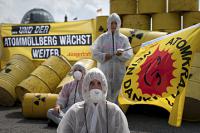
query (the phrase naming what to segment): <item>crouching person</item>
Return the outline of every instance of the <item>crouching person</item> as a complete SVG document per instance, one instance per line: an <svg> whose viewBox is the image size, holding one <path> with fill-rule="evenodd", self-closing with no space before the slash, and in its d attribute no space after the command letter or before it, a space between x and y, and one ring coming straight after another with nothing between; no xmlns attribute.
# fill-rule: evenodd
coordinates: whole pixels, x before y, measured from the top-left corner
<svg viewBox="0 0 200 133"><path fill-rule="evenodd" d="M83 88L82 93L84 101L76 103L67 111L60 123L57 129L57 133L130 133L127 120L124 114L121 110L117 105L106 100L107 93L108 89L107 81L105 76L101 70L97 68L92 68L94 69L90 69L84 78L83 83Z"/></svg>
<svg viewBox="0 0 200 133"><path fill-rule="evenodd" d="M52 121L57 124L59 124L61 120L66 112L74 103L79 102L83 100L82 93L82 87L83 79L86 73L86 68L80 63L75 63L72 68L72 72L74 80L64 85L60 93L59 94L56 104L54 108L48 110L47 115L48 120L49 118L48 124L52 124Z"/></svg>

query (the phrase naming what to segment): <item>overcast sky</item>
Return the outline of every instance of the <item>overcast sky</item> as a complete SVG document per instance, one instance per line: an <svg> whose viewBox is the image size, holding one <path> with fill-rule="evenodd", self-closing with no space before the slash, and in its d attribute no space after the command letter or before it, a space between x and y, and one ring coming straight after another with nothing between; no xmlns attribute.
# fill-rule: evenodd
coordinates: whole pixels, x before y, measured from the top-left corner
<svg viewBox="0 0 200 133"><path fill-rule="evenodd" d="M96 18L97 14L96 10L102 7L102 11L100 15L109 15L109 1L111 0L0 0L0 23L20 23L22 18L26 12L34 8L42 8L50 12L53 16L55 21L58 22L63 22L65 14L67 14L68 18L69 22L70 21L77 17L79 21L80 20L87 19Z"/></svg>
<svg viewBox="0 0 200 133"><path fill-rule="evenodd" d="M34 8L42 8L50 12L53 16L55 21L58 22L63 22L65 14L67 14L68 18L69 21L76 17L80 20L94 18L96 18L97 13L96 10L100 8L102 8L101 16L102 15L109 15L109 0L0 0L0 23L20 23L23 16L26 12Z"/></svg>

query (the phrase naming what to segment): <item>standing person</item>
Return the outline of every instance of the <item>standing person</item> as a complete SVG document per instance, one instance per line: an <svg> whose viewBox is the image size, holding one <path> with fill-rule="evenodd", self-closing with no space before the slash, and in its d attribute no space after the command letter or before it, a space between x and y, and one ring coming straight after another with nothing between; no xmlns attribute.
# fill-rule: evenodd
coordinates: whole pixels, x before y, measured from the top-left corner
<svg viewBox="0 0 200 133"><path fill-rule="evenodd" d="M84 101L74 104L66 113L60 123L57 129L57 133L130 133L128 126L128 123L126 117L119 107L117 105L106 100L107 90L108 89L106 77L105 76L101 70L97 68L93 68L88 71L88 72L85 77L83 83L83 88L82 92Z"/></svg>
<svg viewBox="0 0 200 133"><path fill-rule="evenodd" d="M115 13L113 13L108 17L107 24L108 31L99 36L96 40L91 48L93 58L99 62L99 67L104 73L107 79L108 83L108 100L113 102L117 102L115 101L118 95L124 75L126 70L125 66L125 62L129 60L132 57L133 53L128 38L124 35L119 32L119 29L121 25L121 21L119 16Z"/></svg>
<svg viewBox="0 0 200 133"><path fill-rule="evenodd" d="M86 73L86 68L80 63L75 63L72 68L72 71L71 69L74 79L74 80L64 85L58 97L57 102L54 108L48 110L47 115L48 118L50 122L53 121L54 123L59 124L65 112L75 103L83 100L82 93L82 84L84 76Z"/></svg>

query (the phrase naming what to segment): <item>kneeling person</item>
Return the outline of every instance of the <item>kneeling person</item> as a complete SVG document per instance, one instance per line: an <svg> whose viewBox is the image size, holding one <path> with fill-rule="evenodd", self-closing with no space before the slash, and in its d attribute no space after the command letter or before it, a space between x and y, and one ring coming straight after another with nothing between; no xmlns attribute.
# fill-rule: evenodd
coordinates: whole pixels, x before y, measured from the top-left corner
<svg viewBox="0 0 200 133"><path fill-rule="evenodd" d="M74 80L64 85L58 97L57 102L54 108L48 110L47 115L47 116L49 120L54 122L57 124L59 124L62 118L66 112L74 103L79 102L83 100L82 93L82 85L84 76L86 72L86 68L80 63L75 63L71 70L74 78Z"/></svg>

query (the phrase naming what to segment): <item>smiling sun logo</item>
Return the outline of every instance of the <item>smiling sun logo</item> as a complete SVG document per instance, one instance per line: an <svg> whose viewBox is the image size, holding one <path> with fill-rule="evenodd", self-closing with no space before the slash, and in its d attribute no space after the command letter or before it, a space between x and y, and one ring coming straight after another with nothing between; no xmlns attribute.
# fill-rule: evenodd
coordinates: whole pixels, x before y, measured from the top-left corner
<svg viewBox="0 0 200 133"><path fill-rule="evenodd" d="M158 95L162 96L163 93L167 93L167 87L171 86L171 85L170 81L174 78L173 73L173 72L175 68L173 66L174 61L172 58L172 54L167 51L159 51L158 47L155 52L151 55L147 57L146 61L139 67L141 67L141 71L137 74L138 76L138 88L140 88L142 92L142 94L148 94L152 96L153 95Z"/></svg>

